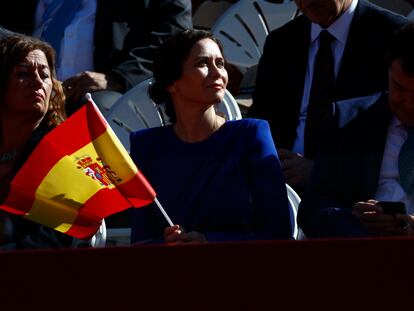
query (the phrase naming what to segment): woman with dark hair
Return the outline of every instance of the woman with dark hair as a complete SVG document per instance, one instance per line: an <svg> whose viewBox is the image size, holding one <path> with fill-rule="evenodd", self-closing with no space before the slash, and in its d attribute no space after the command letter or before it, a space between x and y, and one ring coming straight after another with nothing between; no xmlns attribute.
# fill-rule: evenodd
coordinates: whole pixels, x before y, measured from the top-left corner
<svg viewBox="0 0 414 311"><path fill-rule="evenodd" d="M149 91L151 97L158 104L165 104L172 125L143 130L131 134L131 156L156 190L158 198L171 218L177 225L169 227L161 213L153 206L133 210L132 223L132 242L144 241L181 243L186 242L286 239L292 238L292 233L286 189L276 150L266 121L250 119L227 121L216 113L215 106L223 100L228 80L222 45L211 33L200 30L186 30L167 41L160 47L154 66L153 83Z"/></svg>
<svg viewBox="0 0 414 311"><path fill-rule="evenodd" d="M64 104L64 94L61 86L55 75L55 52L51 46L37 39L21 35L10 35L0 40L0 179L0 204L7 195L10 183L13 178L43 136L65 119ZM70 246L72 239L68 236L20 217L1 212L0 217L0 247L13 248L30 248Z"/></svg>

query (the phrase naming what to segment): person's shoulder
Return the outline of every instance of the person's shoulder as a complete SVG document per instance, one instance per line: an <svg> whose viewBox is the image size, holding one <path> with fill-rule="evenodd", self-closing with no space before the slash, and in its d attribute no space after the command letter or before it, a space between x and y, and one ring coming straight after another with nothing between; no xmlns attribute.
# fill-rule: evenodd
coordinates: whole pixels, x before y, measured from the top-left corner
<svg viewBox="0 0 414 311"><path fill-rule="evenodd" d="M297 33L300 34L304 32L309 26L310 28L310 22L304 15L300 15L280 27L277 28L273 30L269 33L268 38L269 40L273 40L273 38L287 37L292 38L291 36Z"/></svg>
<svg viewBox="0 0 414 311"><path fill-rule="evenodd" d="M398 28L403 25L410 21L404 16L395 12L386 9L368 1L360 0L360 4L361 8L365 14L366 18L373 22L377 21L381 26L386 27Z"/></svg>
<svg viewBox="0 0 414 311"><path fill-rule="evenodd" d="M251 131L256 132L259 130L270 129L269 125L267 121L262 119L248 118L242 118L244 119L229 121L227 122L229 126L234 128L241 129L247 131Z"/></svg>

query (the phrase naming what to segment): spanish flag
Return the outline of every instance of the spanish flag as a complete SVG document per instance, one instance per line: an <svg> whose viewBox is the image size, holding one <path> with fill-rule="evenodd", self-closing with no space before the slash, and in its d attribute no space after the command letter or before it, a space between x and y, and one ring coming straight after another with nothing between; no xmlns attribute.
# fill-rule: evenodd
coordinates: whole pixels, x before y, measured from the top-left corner
<svg viewBox="0 0 414 311"><path fill-rule="evenodd" d="M8 212L16 214L74 237L82 239L88 239L94 235L99 228L103 218L131 207L140 207L151 203L156 195L154 190L137 168L124 148L90 97L87 103L69 118L54 129L45 136L16 175L12 181L9 194L0 208Z"/></svg>

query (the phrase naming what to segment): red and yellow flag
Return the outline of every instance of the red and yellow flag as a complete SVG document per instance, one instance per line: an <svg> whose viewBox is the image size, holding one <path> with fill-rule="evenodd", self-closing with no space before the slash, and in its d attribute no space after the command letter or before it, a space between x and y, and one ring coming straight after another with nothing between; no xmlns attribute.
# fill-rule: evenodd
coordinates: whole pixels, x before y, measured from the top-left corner
<svg viewBox="0 0 414 311"><path fill-rule="evenodd" d="M94 103L90 101L69 118L46 135L41 141L12 181L9 194L0 208L8 212L22 216L33 221L80 239L87 239L94 235L100 226L103 218L131 207L140 207L151 203L156 195L151 186L137 168L124 148Z"/></svg>

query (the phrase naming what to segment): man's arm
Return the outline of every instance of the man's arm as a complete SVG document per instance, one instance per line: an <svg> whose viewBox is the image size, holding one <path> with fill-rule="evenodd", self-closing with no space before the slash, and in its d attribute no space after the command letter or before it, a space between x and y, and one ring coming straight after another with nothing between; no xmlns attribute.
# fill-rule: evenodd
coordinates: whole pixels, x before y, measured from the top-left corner
<svg viewBox="0 0 414 311"><path fill-rule="evenodd" d="M95 29L95 71L87 71L81 72L66 80L63 84L68 103L78 103L85 93L106 90L123 93L146 79L152 77L152 63L155 52L165 39L185 29L192 28L191 0L171 0L136 2L132 0L119 7L114 7L112 2L108 3L104 2L101 6L98 5Z"/></svg>
<svg viewBox="0 0 414 311"><path fill-rule="evenodd" d="M152 64L155 51L162 43L167 38L181 31L192 28L192 9L190 0L165 0L161 1L149 1L145 14L146 18L143 20L137 20L130 25L130 30L125 38L124 57L113 69L109 71L109 75L115 80L122 83L123 91L128 90L142 81L152 76ZM147 33L142 33L144 28Z"/></svg>

